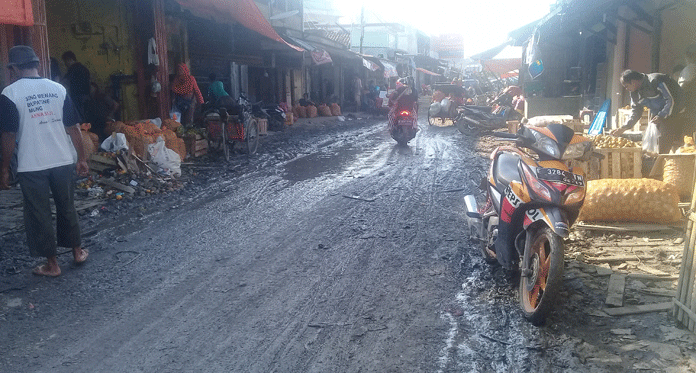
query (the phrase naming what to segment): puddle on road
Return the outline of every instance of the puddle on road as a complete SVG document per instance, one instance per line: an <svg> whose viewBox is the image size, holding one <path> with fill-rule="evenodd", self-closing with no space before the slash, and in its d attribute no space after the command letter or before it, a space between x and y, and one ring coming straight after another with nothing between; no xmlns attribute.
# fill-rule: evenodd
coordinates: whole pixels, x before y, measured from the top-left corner
<svg viewBox="0 0 696 373"><path fill-rule="evenodd" d="M347 146L331 153L314 153L301 157L289 162L285 166L284 179L292 181L302 181L311 179L329 174L338 172L342 170L349 164L355 161L361 150Z"/></svg>
<svg viewBox="0 0 696 373"><path fill-rule="evenodd" d="M287 163L283 174L283 178L290 181L303 181L331 174L336 174L345 173L354 177L364 177L374 173L378 170L386 165L392 156L391 152L399 151L410 155L413 150L407 149L399 149L391 144L386 143L374 148L354 148L349 145L345 145L328 153L314 153L296 159Z"/></svg>

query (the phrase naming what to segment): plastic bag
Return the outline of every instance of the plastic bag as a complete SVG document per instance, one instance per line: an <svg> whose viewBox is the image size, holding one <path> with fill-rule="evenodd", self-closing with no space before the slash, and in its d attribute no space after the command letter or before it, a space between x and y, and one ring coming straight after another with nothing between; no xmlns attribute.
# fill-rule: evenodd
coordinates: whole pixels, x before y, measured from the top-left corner
<svg viewBox="0 0 696 373"><path fill-rule="evenodd" d="M129 149L125 134L121 133L115 133L115 138L113 134L107 138L101 143L100 148L108 152L116 152L120 150L127 150Z"/></svg>
<svg viewBox="0 0 696 373"><path fill-rule="evenodd" d="M661 135L659 130L655 122L650 121L643 137L642 146L643 151L652 153L659 154L659 138Z"/></svg>
<svg viewBox="0 0 696 373"><path fill-rule="evenodd" d="M167 148L165 144L165 140L161 137L159 137L155 143L148 146L148 151L150 154L152 161L159 169L158 171L168 175L179 176L181 175L181 158L175 151Z"/></svg>
<svg viewBox="0 0 696 373"><path fill-rule="evenodd" d="M175 120L180 123L181 121L181 117L182 115L180 111L173 109L172 109L169 114L170 118L171 119Z"/></svg>

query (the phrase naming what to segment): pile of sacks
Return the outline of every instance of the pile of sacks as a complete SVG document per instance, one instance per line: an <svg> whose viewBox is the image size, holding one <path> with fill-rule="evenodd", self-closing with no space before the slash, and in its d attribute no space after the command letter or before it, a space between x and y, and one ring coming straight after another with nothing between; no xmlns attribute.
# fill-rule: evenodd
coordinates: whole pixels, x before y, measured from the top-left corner
<svg viewBox="0 0 696 373"><path fill-rule="evenodd" d="M341 109L339 105L333 102L331 105L322 104L317 107L313 105L305 106L295 105L292 109L293 116L296 118L314 118L318 116L326 117L335 116L341 116Z"/></svg>
<svg viewBox="0 0 696 373"><path fill-rule="evenodd" d="M587 182L586 197L578 219L582 221L610 221L656 223L670 223L678 221L682 217L678 206L679 200L679 195L677 190L674 186L658 180L643 178L645 179L610 179L592 180Z"/></svg>
<svg viewBox="0 0 696 373"><path fill-rule="evenodd" d="M168 119L163 121L161 129L150 120L129 122L125 123L121 122L117 122L107 123L106 129L107 133L122 133L125 135L129 145L137 156L143 158L148 150L148 145L156 143L158 137L162 137L165 142L165 146L178 154L183 162L186 155L186 148L184 140L178 137L176 132L179 128L180 124L174 120Z"/></svg>

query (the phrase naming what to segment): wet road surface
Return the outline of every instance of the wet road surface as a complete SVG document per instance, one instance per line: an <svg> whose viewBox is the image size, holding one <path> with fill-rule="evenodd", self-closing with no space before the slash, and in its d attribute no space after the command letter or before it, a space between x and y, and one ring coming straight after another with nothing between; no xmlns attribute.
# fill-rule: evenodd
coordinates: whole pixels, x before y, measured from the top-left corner
<svg viewBox="0 0 696 373"><path fill-rule="evenodd" d="M384 120L317 121L263 140L261 154L249 160L240 155L229 165L216 164L211 170L196 172L205 182L192 182L184 191L153 200L134 202L128 210L89 223L87 242L93 253L82 268L71 265L68 257L60 257L64 275L55 279L36 278L26 273L5 275L0 320L0 372L436 372L613 371L603 362L591 363L574 352L581 343L560 330L568 308L553 313L548 327L536 328L523 320L517 306L514 287L500 271L485 264L464 233L462 196L475 192L488 163L475 151L475 139L464 137L452 127L430 127L421 119L421 130L408 147L400 147L388 136Z"/></svg>

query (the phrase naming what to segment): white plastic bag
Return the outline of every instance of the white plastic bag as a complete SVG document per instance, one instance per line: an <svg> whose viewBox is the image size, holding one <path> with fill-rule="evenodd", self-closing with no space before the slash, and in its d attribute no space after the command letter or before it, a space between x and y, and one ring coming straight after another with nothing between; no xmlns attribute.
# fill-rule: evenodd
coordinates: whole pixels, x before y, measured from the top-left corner
<svg viewBox="0 0 696 373"><path fill-rule="evenodd" d="M112 134L101 143L100 148L108 152L116 152L120 150L127 150L129 149L125 134L121 133L116 133L114 138Z"/></svg>
<svg viewBox="0 0 696 373"><path fill-rule="evenodd" d="M168 175L179 176L181 175L181 158L176 152L170 149L166 148L164 139L160 136L157 140L156 143L148 145L148 149L152 162L159 168L158 171Z"/></svg>
<svg viewBox="0 0 696 373"><path fill-rule="evenodd" d="M181 116L182 116L181 112L175 109L172 109L169 114L171 120L172 119L173 119L180 123L181 123Z"/></svg>
<svg viewBox="0 0 696 373"><path fill-rule="evenodd" d="M658 154L659 152L659 138L661 135L659 130L655 122L650 121L644 134L642 143L642 147L643 151Z"/></svg>

